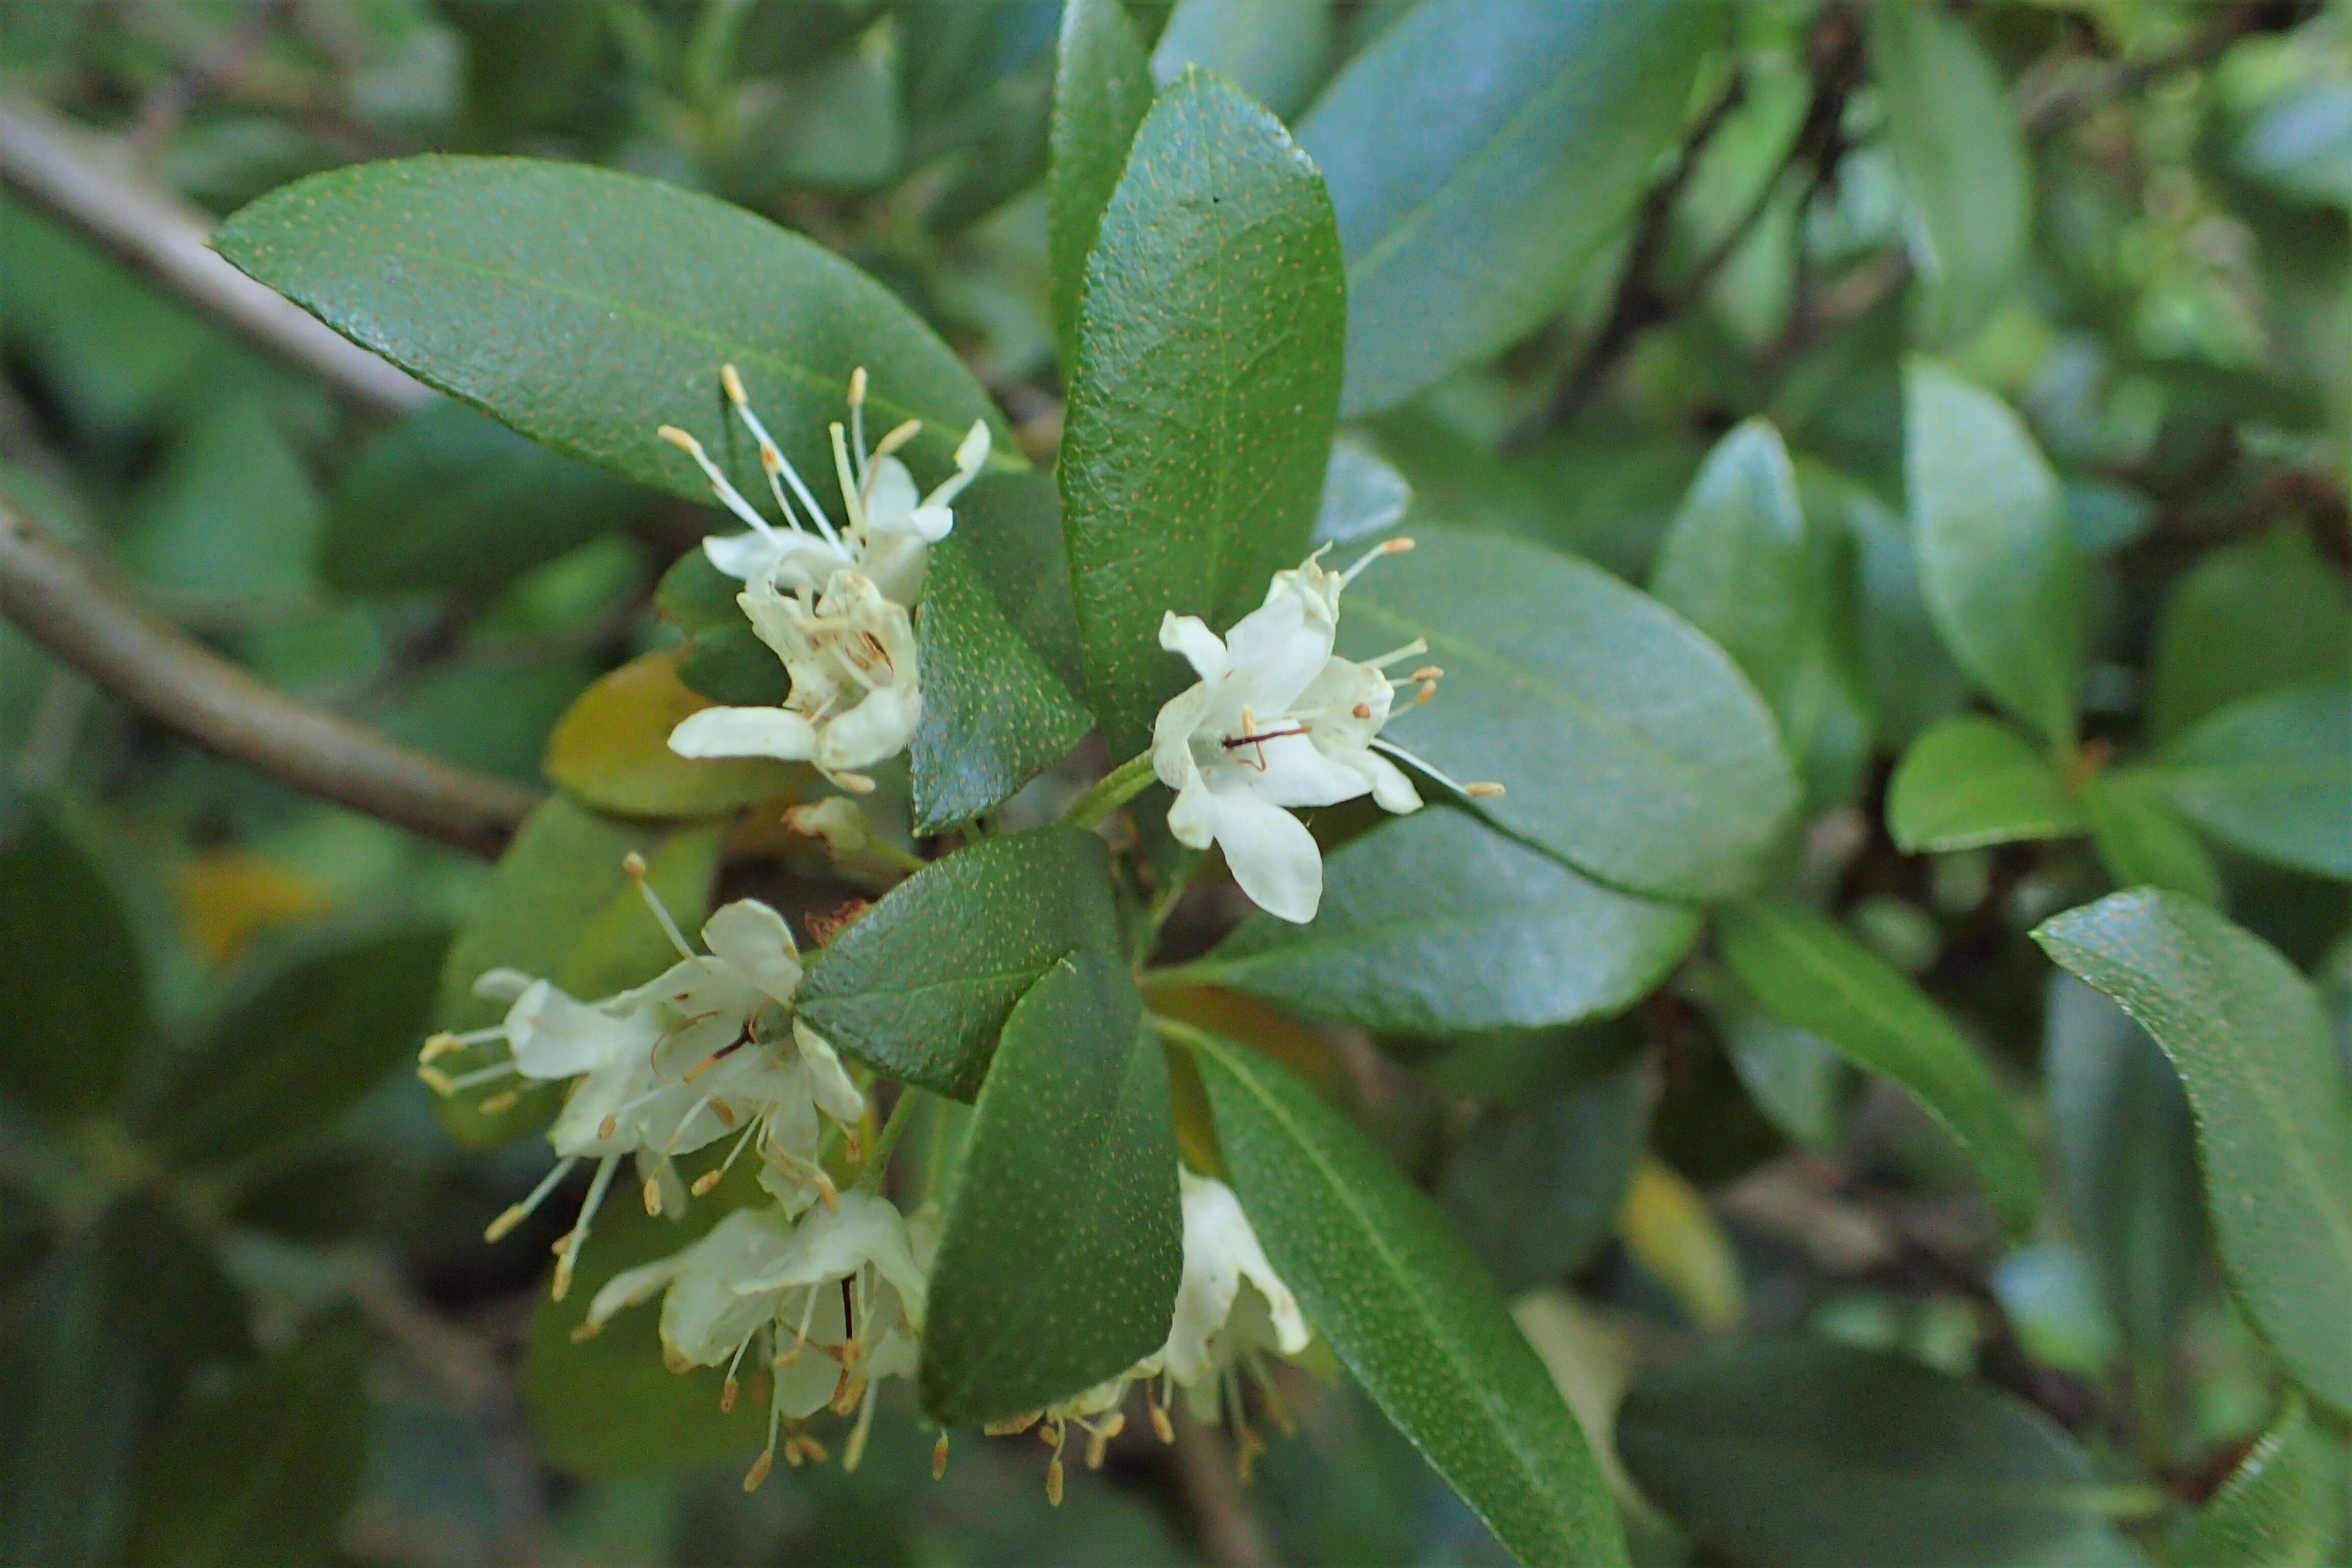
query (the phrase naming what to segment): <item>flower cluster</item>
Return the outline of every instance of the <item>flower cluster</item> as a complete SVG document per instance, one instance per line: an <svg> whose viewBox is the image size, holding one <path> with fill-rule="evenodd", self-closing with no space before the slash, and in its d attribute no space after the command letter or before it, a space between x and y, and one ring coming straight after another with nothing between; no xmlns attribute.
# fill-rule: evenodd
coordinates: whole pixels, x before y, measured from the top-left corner
<svg viewBox="0 0 2352 1568"><path fill-rule="evenodd" d="M1461 784L1379 735L1391 715L1396 689L1415 687L1414 705L1430 700L1444 670L1425 664L1402 679L1389 676L1388 668L1428 652L1419 638L1376 659L1359 662L1334 654L1341 595L1346 586L1373 561L1413 548L1408 538L1388 540L1341 574L1324 570L1319 549L1297 568L1276 573L1263 604L1220 638L1198 617L1168 613L1161 623L1160 645L1190 661L1200 680L1163 706L1155 721L1151 758L1157 777L1178 794L1167 821L1174 838L1193 848L1218 844L1240 889L1259 907L1284 920L1303 924L1315 917L1322 889L1321 858L1313 836L1289 809L1335 805L1366 795L1389 812L1410 813L1423 805L1415 787L1391 758L1401 758L1439 783L1469 796L1500 795L1499 784Z"/></svg>
<svg viewBox="0 0 2352 1568"><path fill-rule="evenodd" d="M692 434L666 425L658 434L694 458L724 507L749 525L749 532L705 540L705 554L718 569L747 584L738 600L758 635L786 666L791 689L782 707L716 707L690 715L670 736L670 748L688 758L771 757L810 763L838 786L857 795L874 790L869 768L906 749L920 719L922 702L911 615L925 577L929 550L954 526L951 503L987 462L990 429L977 419L956 450L954 474L925 496L896 453L919 432L920 421L907 420L867 449L864 424L866 372L855 372L849 388L850 424L829 426L846 526L838 531L754 412L732 364L720 373L725 394L754 441L783 526L773 525L743 497Z"/></svg>

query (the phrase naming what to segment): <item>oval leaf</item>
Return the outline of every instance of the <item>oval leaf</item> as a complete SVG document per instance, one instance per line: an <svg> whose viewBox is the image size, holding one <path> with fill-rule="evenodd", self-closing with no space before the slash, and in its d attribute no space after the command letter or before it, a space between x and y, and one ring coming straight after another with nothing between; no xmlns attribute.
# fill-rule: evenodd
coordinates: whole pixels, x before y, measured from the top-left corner
<svg viewBox="0 0 2352 1568"><path fill-rule="evenodd" d="M1088 256L1135 135L1156 93L1147 54L1121 0L1067 0L1062 18L1049 128L1049 162L1046 181L1049 255L1055 325L1064 367L1075 368L1079 304Z"/></svg>
<svg viewBox="0 0 2352 1568"><path fill-rule="evenodd" d="M1117 756L1139 750L1157 708L1191 677L1157 642L1163 613L1197 614L1221 631L1263 598L1271 574L1306 553L1335 424L1346 306L1337 232L1320 178L1276 120L1218 79L1194 69L1171 86L1143 120L1089 260L1060 471L1067 549L1092 702Z"/></svg>
<svg viewBox="0 0 2352 1568"><path fill-rule="evenodd" d="M913 875L842 932L810 967L798 995L800 1013L843 1051L891 1076L965 1101L977 1095L1004 1021L1023 994L1058 960L1076 951L1116 953L1121 935L1102 841L1062 826L983 840Z"/></svg>
<svg viewBox="0 0 2352 1568"><path fill-rule="evenodd" d="M100 868L78 841L47 807L35 807L0 846L0 1005L9 1021L0 1043L0 1089L30 1108L68 1115L103 1109L122 1090L150 1024L144 978L132 930Z"/></svg>
<svg viewBox="0 0 2352 1568"><path fill-rule="evenodd" d="M1299 138L1329 182L1349 264L1346 413L1352 417L1392 406L1448 374L1496 353L1559 306L1591 258L1622 230L1658 156L1677 131L1697 65L1723 33L1720 9L1689 0L1433 0L1410 9L1342 69L1299 124Z"/></svg>
<svg viewBox="0 0 2352 1568"><path fill-rule="evenodd" d="M2164 795L2160 783L2138 769L2101 772L2084 782L2082 796L2098 858L2117 887L2150 885L2172 889L2221 908L2226 891L2220 873L2193 830Z"/></svg>
<svg viewBox="0 0 2352 1568"><path fill-rule="evenodd" d="M1960 1144L1975 1167L2006 1229L2013 1237L2030 1231L2041 1200L2041 1180L2037 1155L1979 1055L1937 1006L1899 973L1832 921L1799 905L1751 902L1727 908L1720 916L1719 931L1725 960L1763 1008L1780 1020L1820 1037L1857 1066L1897 1083Z"/></svg>
<svg viewBox="0 0 2352 1568"><path fill-rule="evenodd" d="M940 1422L971 1426L1026 1413L1116 1375L1165 1344L1182 1266L1182 1234L1166 1053L1141 1026L1140 1004L1126 965L1103 952L1080 952L1049 968L1013 1010L976 1105L930 1287L920 1381L924 1408Z"/></svg>
<svg viewBox="0 0 2352 1568"><path fill-rule="evenodd" d="M1285 1069L1225 1040L1185 1028L1209 1094L1224 1162L1245 1213L1276 1269L1297 1293L1308 1319L1364 1389L1512 1553L1526 1564L1623 1564L1624 1539L1606 1482L1577 1424L1486 1275L1434 1208L1362 1134Z"/></svg>
<svg viewBox="0 0 2352 1568"><path fill-rule="evenodd" d="M2054 917L2032 933L2054 962L2106 994L2154 1037L2178 1070L2195 1112L2208 1199L2223 1263L2252 1321L2308 1392L2342 1414L2352 1409L2352 1096L2313 989L2276 951L2193 898L2155 889L2134 889Z"/></svg>
<svg viewBox="0 0 2352 1568"><path fill-rule="evenodd" d="M2305 688L2247 699L2211 715L2166 748L2155 764L2145 770L2195 822L2240 849L2265 859L2339 879L2352 879L2352 685Z"/></svg>
<svg viewBox="0 0 2352 1568"><path fill-rule="evenodd" d="M1920 735L1906 752L1889 784L1886 811L1888 831L1898 846L1908 853L1951 851L2023 840L2071 837L2084 832L2089 825L2084 811L2049 760L2007 722L1971 713L1943 720Z"/></svg>
<svg viewBox="0 0 2352 1568"><path fill-rule="evenodd" d="M1654 601L1592 565L1502 536L1444 531L1423 537L1416 551L1377 564L1348 590L1341 615L1341 651L1354 658L1373 658L1420 637L1447 675L1433 702L1399 714L1383 734L1459 779L1499 779L1510 793L1481 806L1496 824L1601 879L1647 894L1697 899L1733 896L1751 885L1796 801L1797 784L1765 704L1720 648Z"/></svg>
<svg viewBox="0 0 2352 1568"><path fill-rule="evenodd" d="M2352 607L2344 584L2303 530L2281 524L2263 537L2209 551L2169 591L2158 621L2148 676L2147 721L2158 738L2169 738L2241 699L2279 689L2339 679L2352 665Z"/></svg>
<svg viewBox="0 0 2352 1568"><path fill-rule="evenodd" d="M2344 1451L2314 1424L2305 1400L2291 1394L2284 1408L2216 1495L2201 1510L2168 1560L2176 1568L2322 1568L2347 1528L2345 1507L2346 1461Z"/></svg>
<svg viewBox="0 0 2352 1568"><path fill-rule="evenodd" d="M581 694L550 734L544 767L549 778L592 806L626 816L678 817L710 815L805 788L814 775L807 766L767 759L708 760L683 757L669 750L668 736L686 717L712 705L680 681L677 672L685 649L672 648L646 654L600 679Z"/></svg>
<svg viewBox="0 0 2352 1568"><path fill-rule="evenodd" d="M719 384L720 364L733 362L785 454L815 485L833 471L826 423L845 417L847 379L862 364L874 377L866 417L877 432L914 416L926 424L912 450L944 474L951 450L975 418L989 417L1007 452L1010 437L976 380L942 342L885 288L826 249L740 208L656 181L588 166L528 159L429 155L338 168L282 186L232 216L213 242L237 267L394 363L563 454L695 500L710 491L690 461L655 437L665 423L695 431L750 496L766 493L755 447L732 426Z"/></svg>
<svg viewBox="0 0 2352 1568"><path fill-rule="evenodd" d="M1352 841L1328 858L1324 900L1314 922L1301 926L1256 914L1184 975L1255 994L1309 1016L1397 1033L1432 1033L1565 1023L1624 1008L1652 989L1695 940L1700 921L1696 910L1617 893L1512 840L1463 811L1426 809Z"/></svg>
<svg viewBox="0 0 2352 1568"><path fill-rule="evenodd" d="M1650 592L1717 642L1786 716L1790 688L1814 637L1815 615L1804 518L1792 464L1780 435L1768 421L1756 417L1731 431L1710 453L1663 540Z"/></svg>

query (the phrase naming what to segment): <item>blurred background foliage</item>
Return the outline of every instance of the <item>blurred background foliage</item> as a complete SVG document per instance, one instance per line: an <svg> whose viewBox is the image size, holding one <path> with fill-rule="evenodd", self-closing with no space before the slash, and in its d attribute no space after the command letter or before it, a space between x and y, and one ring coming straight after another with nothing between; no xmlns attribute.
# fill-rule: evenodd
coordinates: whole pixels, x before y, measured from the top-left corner
<svg viewBox="0 0 2352 1568"><path fill-rule="evenodd" d="M2352 13L2263 0L1988 0L1921 13L1753 0L1706 62L1638 206L1598 233L1561 305L1487 362L1353 426L1348 441L1403 476L1415 523L1517 534L1643 584L1705 455L1740 419L1769 415L1797 455L1809 546L1850 611L1806 756L1809 879L1865 946L1945 1003L2035 1120L2063 1202L2030 1246L2005 1250L1948 1140L1706 963L1622 1020L1567 1032L1381 1041L1258 1016L1230 993L1193 997L1204 1019L1335 1079L1496 1271L1580 1415L1600 1423L1643 1367L1735 1326L1885 1351L1950 1374L1955 1475L2042 1442L2148 1546L2219 1488L2280 1410L2270 1370L2212 1268L2184 1103L2145 1036L2034 955L2024 929L2158 863L2315 973L2352 1054L2352 904L2344 883L2203 838L2118 785L2088 836L1906 855L1881 821L1893 759L1968 699L1917 598L1905 523L1903 353L1927 345L2021 407L2058 472L2093 605L2085 755L2178 737L2230 703L2352 670L2345 487L2352 475ZM643 1436L670 1406L649 1342L534 1389L535 1248L485 1249L479 1231L544 1165L533 1145L461 1146L402 1065L432 1022L443 950L489 893L488 868L193 750L0 627L0 1559L13 1563L873 1563L1493 1562L1499 1549L1357 1394L1300 1384L1299 1426L1237 1490L1220 1455L1123 1446L1050 1513L1026 1447L962 1445L937 1486L912 1424L884 1420L862 1470L793 1470L747 1499L733 1453ZM1040 458L1061 424L1042 192L1058 0L0 0L4 87L110 137L142 176L219 216L301 174L432 148L593 161L709 190L815 237L887 282L968 358ZM254 348L12 195L0 210L0 490L260 679L467 768L538 787L551 728L599 675L677 640L651 597L706 515L562 458L448 404L388 420ZM1157 76L1202 62L1291 118L1411 0L1135 0ZM1693 1419L1664 1383L1627 1409L1629 1457ZM1821 1491L1793 1517L1866 1506L1824 1433ZM1852 1369L1751 1364L1760 1403ZM1690 1561L1681 1531L1643 1510L1642 1555Z"/></svg>

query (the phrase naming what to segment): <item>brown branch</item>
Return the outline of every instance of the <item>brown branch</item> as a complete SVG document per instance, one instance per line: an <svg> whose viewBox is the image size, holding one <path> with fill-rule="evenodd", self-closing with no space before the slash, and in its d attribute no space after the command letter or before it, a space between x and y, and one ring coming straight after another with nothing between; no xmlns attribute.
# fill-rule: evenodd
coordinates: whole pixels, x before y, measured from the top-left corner
<svg viewBox="0 0 2352 1568"><path fill-rule="evenodd" d="M1200 1547L1207 1559L1220 1568L1277 1568L1278 1562L1265 1535L1264 1524L1240 1489L1232 1452L1213 1430L1187 1416L1173 1421L1172 1466L1187 1507L1200 1531Z"/></svg>
<svg viewBox="0 0 2352 1568"><path fill-rule="evenodd" d="M293 303L242 274L209 247L210 221L201 211L138 180L110 143L19 98L0 98L0 180L10 191L62 220L173 293L305 372L315 374L361 404L386 413L410 410L432 395L429 389L392 364L335 333Z"/></svg>
<svg viewBox="0 0 2352 1568"><path fill-rule="evenodd" d="M495 857L538 798L528 790L456 768L397 744L369 729L309 707L273 689L112 593L80 557L0 503L0 616L104 689L194 742L291 787L341 804L410 831L482 857Z"/></svg>

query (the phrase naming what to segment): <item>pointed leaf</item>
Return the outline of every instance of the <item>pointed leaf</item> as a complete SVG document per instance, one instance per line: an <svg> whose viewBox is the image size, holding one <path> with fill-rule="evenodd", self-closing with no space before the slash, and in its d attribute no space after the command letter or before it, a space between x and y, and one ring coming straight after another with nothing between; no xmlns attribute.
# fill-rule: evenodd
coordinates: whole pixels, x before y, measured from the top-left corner
<svg viewBox="0 0 2352 1568"><path fill-rule="evenodd" d="M2313 1422L2306 1402L2291 1393L2280 1415L2240 1463L2223 1487L2204 1505L2168 1561L2177 1568L2323 1568L2348 1526L2344 1504L2347 1465L2343 1448Z"/></svg>
<svg viewBox="0 0 2352 1568"><path fill-rule="evenodd" d="M1899 847L1909 853L1950 851L2022 840L2074 837L2089 827L2084 811L2044 754L2007 722L1981 715L1963 714L1942 721L1920 735L1906 752L1890 782L1886 807L1888 831Z"/></svg>
<svg viewBox="0 0 2352 1568"><path fill-rule="evenodd" d="M1899 973L1835 923L1808 909L1786 903L1748 902L1722 910L1719 931L1725 960L1763 1008L1781 1021L1817 1035L1859 1068L1888 1079L1906 1089L1966 1151L2010 1235L2021 1236L2031 1228L2042 1194L2038 1157L1979 1056L1937 1006Z"/></svg>
<svg viewBox="0 0 2352 1568"><path fill-rule="evenodd" d="M1088 834L1051 826L982 842L926 868L896 889L835 938L810 967L799 994L800 1014L842 1050L894 1077L966 1101L977 1095L1005 1020L1018 1000L1057 961L1075 951L1116 953L1121 935L1102 841Z"/></svg>
<svg viewBox="0 0 2352 1568"><path fill-rule="evenodd" d="M1746 421L1712 450L1664 539L1650 585L1652 594L1723 647L1767 698L1782 706L1816 631L1811 566L1807 554L1804 518L1792 466L1778 431L1761 417Z"/></svg>
<svg viewBox="0 0 2352 1568"><path fill-rule="evenodd" d="M1077 360L1076 333L1087 261L1135 134L1156 93L1146 50L1120 0L1066 0L1062 18L1049 131L1050 158L1047 174L1048 234L1055 325L1063 365L1074 370Z"/></svg>
<svg viewBox="0 0 2352 1568"><path fill-rule="evenodd" d="M979 1098L932 1279L920 1380L925 1410L942 1423L972 1426L1026 1413L1116 1375L1165 1344L1183 1259L1166 1053L1146 1030L1131 975L1114 956L1082 951L1051 966L1013 1008Z"/></svg>
<svg viewBox="0 0 2352 1568"><path fill-rule="evenodd" d="M2099 858L2118 888L2153 885L2174 889L2222 908L2226 892L2219 871L2195 833L2164 795L2160 782L2136 769L2102 772L2084 782L2082 797Z"/></svg>
<svg viewBox="0 0 2352 1568"><path fill-rule="evenodd" d="M131 927L95 861L47 806L34 806L0 844L0 1005L9 1022L0 1043L0 1091L37 1110L69 1116L104 1109L123 1089L150 1024L144 978Z"/></svg>
<svg viewBox="0 0 2352 1568"><path fill-rule="evenodd" d="M1455 1237L1438 1210L1357 1130L1285 1069L1230 1042L1188 1028L1181 1033L1202 1072L1231 1182L1274 1267L1297 1295L1309 1322L1377 1404L1514 1555L1527 1564L1622 1564L1624 1540L1606 1482L1578 1426L1482 1268Z"/></svg>
<svg viewBox="0 0 2352 1568"><path fill-rule="evenodd" d="M2243 700L2210 716L2165 748L2155 763L2142 771L2200 826L2258 858L2339 879L2352 879L2352 684L2294 689Z"/></svg>
<svg viewBox="0 0 2352 1568"><path fill-rule="evenodd" d="M1306 1016L1392 1032L1426 1034L1564 1023L1627 1007L1662 979L1696 936L1700 918L1695 909L1628 896L1591 882L1552 858L1517 843L1465 812L1433 807L1354 839L1327 858L1325 896L1315 921L1302 927L1259 913L1185 975L1264 997Z"/></svg>
<svg viewBox="0 0 2352 1568"><path fill-rule="evenodd" d="M806 765L762 758L713 760L682 757L669 749L668 737L683 720L713 705L681 681L677 673L685 650L674 647L646 654L603 677L581 694L550 733L544 766L547 776L590 806L626 816L668 817L708 816L807 788L814 776Z"/></svg>
<svg viewBox="0 0 2352 1568"><path fill-rule="evenodd" d="M1164 612L1200 615L1220 632L1263 598L1271 573L1306 554L1335 424L1345 302L1337 233L1320 178L1276 120L1216 79L1193 70L1168 88L1144 120L1101 226L1089 264L1060 471L1067 548L1091 700L1116 756L1139 750L1157 708L1192 678L1157 642Z"/></svg>
<svg viewBox="0 0 2352 1568"><path fill-rule="evenodd" d="M2210 551L2169 589L2158 623L2148 678L2148 722L2156 737L2169 738L2242 698L2341 678L2352 665L2352 607L2342 582L2301 529L2283 524L2263 537Z"/></svg>
<svg viewBox="0 0 2352 1568"><path fill-rule="evenodd" d="M2195 1112L2208 1200L2224 1266L2250 1319L2305 1390L2340 1413L2352 1413L2352 1094L2312 988L2276 951L2193 898L2157 889L2134 889L2053 917L2032 933L2053 961L2106 994L2154 1037L2178 1070Z"/></svg>

